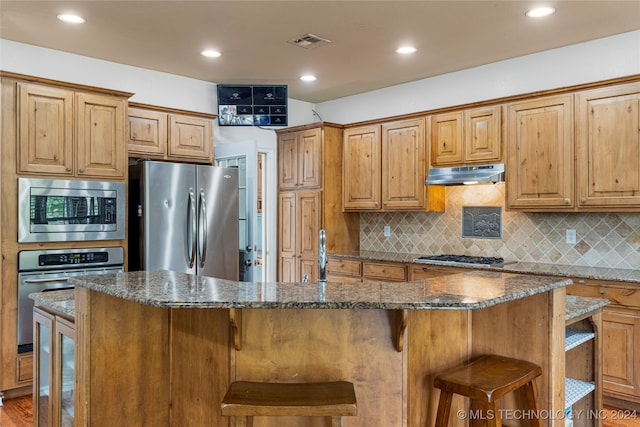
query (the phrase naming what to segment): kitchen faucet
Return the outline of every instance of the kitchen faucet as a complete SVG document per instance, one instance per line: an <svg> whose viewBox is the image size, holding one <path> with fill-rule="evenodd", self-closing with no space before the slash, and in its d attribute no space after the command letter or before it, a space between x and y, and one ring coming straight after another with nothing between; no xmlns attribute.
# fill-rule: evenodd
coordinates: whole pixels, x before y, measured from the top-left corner
<svg viewBox="0 0 640 427"><path fill-rule="evenodd" d="M324 229L321 229L319 233L319 255L318 259L319 271L319 282L326 282L326 266L328 262L328 259L326 251L326 233Z"/></svg>

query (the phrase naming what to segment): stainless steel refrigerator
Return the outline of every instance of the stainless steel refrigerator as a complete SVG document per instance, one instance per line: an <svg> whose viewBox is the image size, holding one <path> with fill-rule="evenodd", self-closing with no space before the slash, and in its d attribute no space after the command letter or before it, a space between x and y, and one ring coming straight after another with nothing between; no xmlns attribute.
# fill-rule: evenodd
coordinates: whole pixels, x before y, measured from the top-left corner
<svg viewBox="0 0 640 427"><path fill-rule="evenodd" d="M201 165L173 163L144 160L129 167L129 271L163 269L233 280L237 280L239 272L238 199L238 169Z"/></svg>

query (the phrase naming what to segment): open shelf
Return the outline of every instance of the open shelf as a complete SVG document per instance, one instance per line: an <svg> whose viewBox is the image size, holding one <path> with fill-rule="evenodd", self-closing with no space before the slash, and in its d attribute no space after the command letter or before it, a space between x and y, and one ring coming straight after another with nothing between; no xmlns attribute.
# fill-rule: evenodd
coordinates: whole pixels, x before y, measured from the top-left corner
<svg viewBox="0 0 640 427"><path fill-rule="evenodd" d="M586 331L569 328L566 328L565 347L565 351L568 351L573 348L594 338L595 334L590 331Z"/></svg>
<svg viewBox="0 0 640 427"><path fill-rule="evenodd" d="M595 390L595 384L592 382L582 381L570 378L565 378L565 407L571 406L590 393Z"/></svg>

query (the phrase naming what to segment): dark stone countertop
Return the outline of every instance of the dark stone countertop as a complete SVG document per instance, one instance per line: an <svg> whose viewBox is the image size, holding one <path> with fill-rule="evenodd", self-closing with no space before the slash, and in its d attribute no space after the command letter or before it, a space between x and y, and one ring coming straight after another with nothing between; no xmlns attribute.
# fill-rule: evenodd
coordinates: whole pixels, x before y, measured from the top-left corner
<svg viewBox="0 0 640 427"><path fill-rule="evenodd" d="M640 283L640 269L623 269L596 267L576 266L556 264L523 262L507 263L502 266L495 266L448 264L447 266L464 268L483 269L513 273L544 275L562 277L618 281L634 283ZM406 263L412 263L414 259L426 254L393 253L370 251L354 251L356 252L335 253L329 254L329 257L358 259L364 261L382 261ZM444 265L439 263L425 261L416 265Z"/></svg>
<svg viewBox="0 0 640 427"><path fill-rule="evenodd" d="M572 284L567 279L516 274L485 270L477 270L430 279L405 282L346 283L329 281L325 284L313 283L246 283L160 270L74 277L69 280L71 284L150 306L178 308L237 308L358 309L479 309L545 292Z"/></svg>

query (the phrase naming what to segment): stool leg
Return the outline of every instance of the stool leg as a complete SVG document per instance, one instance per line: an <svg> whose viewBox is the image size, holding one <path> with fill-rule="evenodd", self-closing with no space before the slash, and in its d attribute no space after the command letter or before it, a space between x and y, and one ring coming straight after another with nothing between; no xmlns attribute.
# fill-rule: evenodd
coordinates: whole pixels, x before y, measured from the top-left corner
<svg viewBox="0 0 640 427"><path fill-rule="evenodd" d="M535 380L533 380L525 385L525 392L528 409L532 412L530 415L530 423L531 427L542 427L542 422L539 417L539 414L537 398L537 388Z"/></svg>
<svg viewBox="0 0 640 427"><path fill-rule="evenodd" d="M331 423L331 427L341 427L343 426L342 421L342 417L340 416L333 416L335 417L330 417Z"/></svg>
<svg viewBox="0 0 640 427"><path fill-rule="evenodd" d="M483 405L484 409L486 409L485 414L488 427L502 427L500 409L498 401L494 401Z"/></svg>
<svg viewBox="0 0 640 427"><path fill-rule="evenodd" d="M437 412L435 427L447 427L450 411L452 401L453 393L441 390L440 395Z"/></svg>
<svg viewBox="0 0 640 427"><path fill-rule="evenodd" d="M235 427L253 427L253 417L251 416L237 416L239 417L235 417Z"/></svg>

